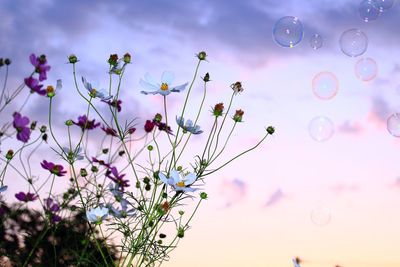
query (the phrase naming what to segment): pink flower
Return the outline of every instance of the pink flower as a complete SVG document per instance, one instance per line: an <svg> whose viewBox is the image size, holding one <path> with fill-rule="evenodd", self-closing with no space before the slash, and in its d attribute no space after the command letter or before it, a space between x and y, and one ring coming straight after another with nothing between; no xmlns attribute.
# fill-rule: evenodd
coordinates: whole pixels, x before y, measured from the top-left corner
<svg viewBox="0 0 400 267"><path fill-rule="evenodd" d="M17 112L16 111L13 115L14 118L13 123L13 127L16 129L17 133L17 139L25 143L29 140L31 132L30 128L26 126L30 123L29 118L21 116L21 114Z"/></svg>
<svg viewBox="0 0 400 267"><path fill-rule="evenodd" d="M36 200L38 197L38 196L32 193L28 192L29 193L20 192L16 194L15 193L15 197L20 201L24 202L28 202Z"/></svg>
<svg viewBox="0 0 400 267"><path fill-rule="evenodd" d="M66 171L65 171L63 166L59 165L57 165L51 162L47 162L46 160L43 160L43 163L42 161L41 165L44 169L48 170L53 174L60 177L65 175L68 172Z"/></svg>

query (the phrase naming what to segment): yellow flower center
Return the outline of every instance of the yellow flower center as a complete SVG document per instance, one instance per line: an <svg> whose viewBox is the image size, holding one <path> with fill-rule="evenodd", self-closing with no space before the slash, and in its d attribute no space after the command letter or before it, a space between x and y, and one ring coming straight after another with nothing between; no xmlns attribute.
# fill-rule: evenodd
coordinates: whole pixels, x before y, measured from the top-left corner
<svg viewBox="0 0 400 267"><path fill-rule="evenodd" d="M164 91L168 90L168 84L166 83L162 83L160 87L160 89Z"/></svg>
<svg viewBox="0 0 400 267"><path fill-rule="evenodd" d="M176 184L178 187L185 187L185 185L184 181L181 181Z"/></svg>
<svg viewBox="0 0 400 267"><path fill-rule="evenodd" d="M95 96L97 92L98 91L94 88L92 88L90 92L93 96Z"/></svg>

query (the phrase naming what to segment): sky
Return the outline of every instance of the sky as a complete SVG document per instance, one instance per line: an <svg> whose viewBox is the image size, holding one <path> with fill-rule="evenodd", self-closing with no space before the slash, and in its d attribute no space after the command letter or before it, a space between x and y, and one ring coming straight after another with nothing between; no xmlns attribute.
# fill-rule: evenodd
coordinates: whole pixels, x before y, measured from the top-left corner
<svg viewBox="0 0 400 267"><path fill-rule="evenodd" d="M386 130L389 116L400 111L400 59L399 43L400 3L395 2L392 8L380 14L377 20L365 22L359 16L359 1L342 0L278 1L265 0L171 1L108 1L2 0L0 4L0 57L10 57L13 61L9 83L18 85L31 69L28 59L30 53L45 54L52 68L48 76L50 84L62 77L64 85L62 97L56 106L55 115L61 121L78 116L85 104L75 101L71 66L66 64L68 55L75 54L79 59L78 73L100 84L107 83L106 61L111 53L132 53L132 63L127 71L122 93L126 118L137 117L144 120L161 111L161 97L142 95L139 80L148 72L157 77L165 70L174 71L178 84L191 80L196 64L195 53L206 50L209 60L200 66L200 77L209 72L211 77L205 106L210 107L219 102L227 103L231 93L230 85L238 80L242 82L245 91L236 97L233 105L244 110L244 121L234 135L226 156L239 152L254 144L263 136L266 126L273 125L277 131L257 149L209 178L204 187L210 198L200 209L190 230L164 266L257 267L291 267L291 258L298 256L303 260L302 267L332 267L337 264L343 267L400 267L400 231L398 227L400 223L400 166L398 162L400 139L393 136ZM303 40L292 48L282 47L275 42L272 33L276 22L284 16L296 16L303 25ZM350 58L341 51L339 40L343 32L353 28L362 30L369 40L365 54ZM312 81L319 72L330 72L337 78L338 92L332 99L319 99L313 92ZM316 141L310 134L310 122L321 115L333 123L327 141ZM355 64L362 58L372 58L378 66L376 78L362 82L355 73ZM27 108L31 117L45 120L43 106L47 99L36 97ZM323 47L313 50L309 41L316 32L323 37ZM172 113L177 112L184 99L181 94L170 99ZM208 132L212 122L205 112L198 123ZM194 99L200 99L202 93L200 81L194 85ZM205 141L205 136L200 136L195 148Z"/></svg>

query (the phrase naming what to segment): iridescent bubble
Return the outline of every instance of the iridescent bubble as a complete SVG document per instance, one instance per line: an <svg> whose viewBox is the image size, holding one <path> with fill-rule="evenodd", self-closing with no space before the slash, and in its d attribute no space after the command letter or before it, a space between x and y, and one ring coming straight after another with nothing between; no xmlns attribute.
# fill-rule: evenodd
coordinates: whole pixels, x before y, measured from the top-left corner
<svg viewBox="0 0 400 267"><path fill-rule="evenodd" d="M377 76L378 71L378 67L376 61L371 58L363 58L359 60L358 60L356 64L355 65L355 73L358 79L362 80L363 81L369 81L373 79Z"/></svg>
<svg viewBox="0 0 400 267"><path fill-rule="evenodd" d="M313 77L312 83L312 87L314 95L321 99L326 100L332 99L337 93L338 91L339 86L339 82L337 78L333 73L329 72L321 72L317 74Z"/></svg>
<svg viewBox="0 0 400 267"><path fill-rule="evenodd" d="M351 57L356 57L363 54L367 49L368 45L368 39L365 33L358 29L349 29L342 33L342 34L339 41L340 47L343 53Z"/></svg>
<svg viewBox="0 0 400 267"><path fill-rule="evenodd" d="M373 0L365 0L361 2L359 6L359 14L362 19L366 22L372 21L377 19L380 13L380 10L374 5Z"/></svg>
<svg viewBox="0 0 400 267"><path fill-rule="evenodd" d="M386 11L392 7L394 3L394 0L372 0L373 5L381 12L382 12Z"/></svg>
<svg viewBox="0 0 400 267"><path fill-rule="evenodd" d="M283 47L289 47L291 48L300 43L303 37L303 25L297 17L289 16L285 16L278 20L275 24L273 30L273 38L277 44Z"/></svg>
<svg viewBox="0 0 400 267"><path fill-rule="evenodd" d="M391 135L395 136L396 137L400 137L400 113L394 113L388 118L387 123L387 129Z"/></svg>
<svg viewBox="0 0 400 267"><path fill-rule="evenodd" d="M313 34L310 39L310 46L315 50L316 50L322 47L323 43L323 39L322 36L316 33L317 34Z"/></svg>
<svg viewBox="0 0 400 267"><path fill-rule="evenodd" d="M313 223L319 226L324 226L328 224L331 220L331 214L330 210L326 207L320 206L318 206L311 211L311 219Z"/></svg>
<svg viewBox="0 0 400 267"><path fill-rule="evenodd" d="M333 135L334 133L334 124L329 118L321 116L319 117L313 118L309 124L309 133L310 135L315 141L322 142L329 140Z"/></svg>

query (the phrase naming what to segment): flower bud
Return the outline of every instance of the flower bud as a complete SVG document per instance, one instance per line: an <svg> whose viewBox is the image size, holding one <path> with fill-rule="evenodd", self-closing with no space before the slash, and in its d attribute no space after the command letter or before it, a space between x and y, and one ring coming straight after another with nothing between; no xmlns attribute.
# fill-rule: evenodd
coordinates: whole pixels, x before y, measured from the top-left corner
<svg viewBox="0 0 400 267"><path fill-rule="evenodd" d="M203 192L200 193L200 198L204 200L206 200L208 196L207 193Z"/></svg>
<svg viewBox="0 0 400 267"><path fill-rule="evenodd" d="M144 183L146 184L150 183L150 181L149 177L144 177L143 180Z"/></svg>
<svg viewBox="0 0 400 267"><path fill-rule="evenodd" d="M224 108L224 107L223 103L219 103L217 104L216 104L212 111L213 115L217 117L222 116Z"/></svg>
<svg viewBox="0 0 400 267"><path fill-rule="evenodd" d="M148 145L147 147L148 151L152 151L153 150L153 146L152 145Z"/></svg>
<svg viewBox="0 0 400 267"><path fill-rule="evenodd" d="M236 122L242 122L242 118L244 113L244 110L243 112L240 108L239 110L236 110L235 115L234 113L233 120Z"/></svg>
<svg viewBox="0 0 400 267"><path fill-rule="evenodd" d="M203 78L204 83L205 82L209 82L210 81L210 77L209 73L206 73L204 77Z"/></svg>
<svg viewBox="0 0 400 267"><path fill-rule="evenodd" d="M125 153L125 151L122 150L118 152L118 154L121 158Z"/></svg>
<svg viewBox="0 0 400 267"><path fill-rule="evenodd" d="M108 60L108 63L113 66L117 66L118 62L118 55L116 54L111 54Z"/></svg>
<svg viewBox="0 0 400 267"><path fill-rule="evenodd" d="M65 120L65 125L68 126L72 126L73 125L73 121L70 119L66 121Z"/></svg>
<svg viewBox="0 0 400 267"><path fill-rule="evenodd" d="M95 173L98 172L98 168L96 166L92 166L91 169L91 171Z"/></svg>
<svg viewBox="0 0 400 267"><path fill-rule="evenodd" d="M128 53L126 53L123 58L123 61L128 64L129 63L131 63L131 55Z"/></svg>
<svg viewBox="0 0 400 267"><path fill-rule="evenodd" d="M46 142L47 143L48 136L45 132L42 137L42 140Z"/></svg>
<svg viewBox="0 0 400 267"><path fill-rule="evenodd" d="M43 133L45 133L47 129L48 128L44 125L43 124L40 128L40 132Z"/></svg>
<svg viewBox="0 0 400 267"><path fill-rule="evenodd" d="M159 113L157 113L154 118L153 121L159 123L162 121L162 115Z"/></svg>
<svg viewBox="0 0 400 267"><path fill-rule="evenodd" d="M37 123L37 121L33 121L30 126L30 128L32 131L35 130Z"/></svg>
<svg viewBox="0 0 400 267"><path fill-rule="evenodd" d="M139 189L140 187L140 183L141 182L137 181L135 187Z"/></svg>
<svg viewBox="0 0 400 267"><path fill-rule="evenodd" d="M8 66L9 65L11 64L11 60L8 58L7 58L4 60L4 64Z"/></svg>
<svg viewBox="0 0 400 267"><path fill-rule="evenodd" d="M151 185L150 184L146 184L145 186L145 190L148 191L152 190L151 189Z"/></svg>
<svg viewBox="0 0 400 267"><path fill-rule="evenodd" d="M55 92L54 87L50 85L51 86L47 86L46 91L48 97L51 98L55 96Z"/></svg>
<svg viewBox="0 0 400 267"><path fill-rule="evenodd" d="M184 230L181 226L178 230L177 236L180 238L183 238L184 236L185 231Z"/></svg>
<svg viewBox="0 0 400 267"><path fill-rule="evenodd" d="M108 148L104 148L106 149L102 149L102 153L105 154L107 154L109 150Z"/></svg>
<svg viewBox="0 0 400 267"><path fill-rule="evenodd" d="M0 66L1 68L4 64L3 58L0 58Z"/></svg>
<svg viewBox="0 0 400 267"><path fill-rule="evenodd" d="M73 54L72 54L68 57L69 63L74 64L77 62L78 62L77 56Z"/></svg>
<svg viewBox="0 0 400 267"><path fill-rule="evenodd" d="M152 132L154 128L155 124L155 123L149 120L147 120L144 126L144 130L148 133Z"/></svg>
<svg viewBox="0 0 400 267"><path fill-rule="evenodd" d="M271 126L270 126L266 128L268 129L267 130L268 134L272 134L271 135L275 132L275 128Z"/></svg>
<svg viewBox="0 0 400 267"><path fill-rule="evenodd" d="M178 166L177 169L177 171L180 171L178 172L182 171L183 167L182 169L182 166Z"/></svg>
<svg viewBox="0 0 400 267"><path fill-rule="evenodd" d="M10 150L7 151L6 156L5 156L7 160L11 160L13 158L14 152L14 151L10 149Z"/></svg>
<svg viewBox="0 0 400 267"><path fill-rule="evenodd" d="M160 233L159 236L161 239L166 238L166 234Z"/></svg>
<svg viewBox="0 0 400 267"><path fill-rule="evenodd" d="M184 215L184 211L182 210L181 209L178 213L180 214L178 215L182 215L180 216Z"/></svg>
<svg viewBox="0 0 400 267"><path fill-rule="evenodd" d="M198 53L197 56L199 60L206 60L206 57L207 55L205 51L202 51Z"/></svg>
<svg viewBox="0 0 400 267"><path fill-rule="evenodd" d="M82 177L86 177L88 174L85 168L81 168L80 170L80 174Z"/></svg>

